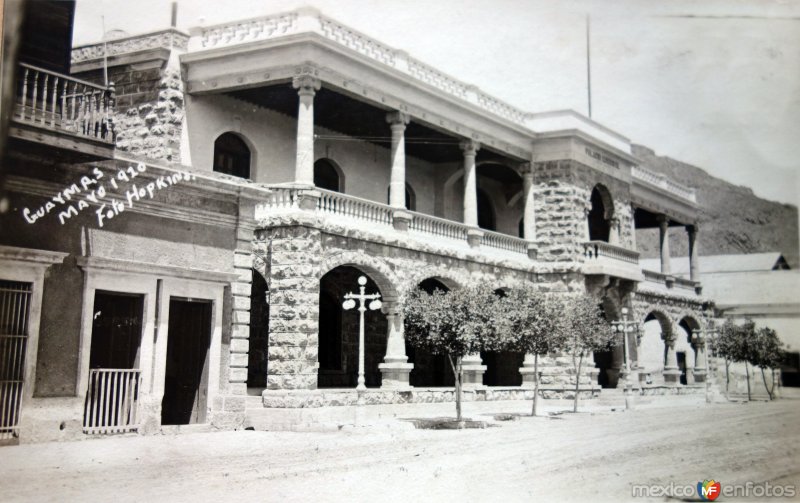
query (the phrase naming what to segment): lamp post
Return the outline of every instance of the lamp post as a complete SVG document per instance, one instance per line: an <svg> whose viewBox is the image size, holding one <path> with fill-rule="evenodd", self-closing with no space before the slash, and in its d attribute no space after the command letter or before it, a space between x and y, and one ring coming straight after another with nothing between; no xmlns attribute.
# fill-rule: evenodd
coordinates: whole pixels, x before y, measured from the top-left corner
<svg viewBox="0 0 800 503"><path fill-rule="evenodd" d="M713 319L708 319L706 323L706 328L700 331L701 335L698 337L694 337L698 344L702 344L703 348L705 362L705 395L706 403L712 403L710 383L711 376L709 366L709 348L708 344L709 340L714 340L719 330L715 327Z"/></svg>
<svg viewBox="0 0 800 503"><path fill-rule="evenodd" d="M358 300L359 322L359 348L358 373L356 390L366 390L364 369L365 351L364 318L364 313L368 310L376 310L381 308L382 304L379 299L381 295L379 293L369 294L365 294L365 286L368 279L364 276L358 277L359 293L348 293L344 295L345 300L342 305L344 310L349 310L355 308ZM369 300L371 301L367 307L364 303Z"/></svg>
<svg viewBox="0 0 800 503"><path fill-rule="evenodd" d="M631 370L629 356L629 347L628 334L638 331L638 323L627 319L628 309L625 307L621 308L622 319L611 323L613 331L622 334L623 340L625 372L624 389L626 409L634 409L632 386L630 379Z"/></svg>

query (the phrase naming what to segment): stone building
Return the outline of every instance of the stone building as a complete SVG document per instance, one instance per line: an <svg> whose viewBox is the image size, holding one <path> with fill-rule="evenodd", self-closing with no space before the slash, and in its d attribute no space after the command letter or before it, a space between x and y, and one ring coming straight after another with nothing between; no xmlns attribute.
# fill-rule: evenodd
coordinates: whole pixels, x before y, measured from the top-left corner
<svg viewBox="0 0 800 503"><path fill-rule="evenodd" d="M356 408L453 399L445 387L453 382L442 357L405 347L401 303L412 288L449 289L480 282L500 289L530 283L547 292L590 291L612 322L628 307L632 321L655 322L659 330L629 339L634 385L645 393L677 393L704 379L702 331L705 324L697 264L698 231L696 193L647 169L632 155L629 139L574 111L528 113L313 10L303 9L183 32L172 28L76 48L57 57L35 57L43 33L28 28L19 57L5 168L5 192L11 210L1 215L0 280L4 356L2 431L27 441L126 431L152 432L171 425L208 424L218 427L302 428L312 423L346 421ZM467 399L486 400L530 397L531 355L484 353L466 359ZM356 290L360 275L367 277L366 290L382 295L383 309L366 313L365 391L356 392L357 318L340 307L345 292ZM595 367L579 378L584 393L618 386L624 357L621 341L613 350L594 355ZM542 382L546 397L567 395L576 383L565 357L546 357ZM636 229L659 227L663 247L658 271L643 270L636 249ZM688 232L691 243L691 277L671 276L668 233ZM73 3L54 1L54 10L27 8L29 21L71 25ZM52 30L46 47L70 48L68 30ZM691 343L692 359L675 350L681 336ZM681 370L687 360L695 363L689 386Z"/></svg>

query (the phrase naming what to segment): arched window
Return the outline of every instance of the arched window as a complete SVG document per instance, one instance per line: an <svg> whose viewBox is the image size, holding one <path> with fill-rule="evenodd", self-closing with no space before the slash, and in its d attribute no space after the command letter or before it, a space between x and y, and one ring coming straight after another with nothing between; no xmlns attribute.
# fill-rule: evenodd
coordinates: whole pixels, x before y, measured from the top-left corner
<svg viewBox="0 0 800 503"><path fill-rule="evenodd" d="M339 171L333 163L333 162L327 159L319 159L314 164L314 185L319 188L337 192L343 192L342 182Z"/></svg>
<svg viewBox="0 0 800 503"><path fill-rule="evenodd" d="M590 241L603 241L608 242L610 233L610 220L613 215L613 203L610 195L607 189L601 185L597 185L592 191L590 201L591 205L591 209L588 216L589 234Z"/></svg>
<svg viewBox="0 0 800 503"><path fill-rule="evenodd" d="M411 187L407 182L405 185L405 208L411 211L416 211L415 193ZM389 204L391 200L391 189L387 187L387 204Z"/></svg>
<svg viewBox="0 0 800 503"><path fill-rule="evenodd" d="M494 231L496 228L495 216L493 207L491 201L491 199L487 193L481 189L477 189L477 200L478 222L478 226L481 228Z"/></svg>
<svg viewBox="0 0 800 503"><path fill-rule="evenodd" d="M243 178L250 178L250 172L251 154L250 150L244 141L237 135L233 133L225 133L218 137L214 144L214 148L213 171Z"/></svg>

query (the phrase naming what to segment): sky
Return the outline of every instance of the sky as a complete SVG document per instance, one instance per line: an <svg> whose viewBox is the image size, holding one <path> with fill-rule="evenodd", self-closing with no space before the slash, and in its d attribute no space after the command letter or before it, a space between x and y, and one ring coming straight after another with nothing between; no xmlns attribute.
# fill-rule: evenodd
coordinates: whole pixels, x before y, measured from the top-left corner
<svg viewBox="0 0 800 503"><path fill-rule="evenodd" d="M631 139L670 157L699 166L713 175L736 184L750 187L762 198L798 205L800 201L800 0L706 0L702 1L604 0L256 0L178 0L178 27L182 29L288 11L308 4L339 21L529 112L572 109L588 115L586 56L586 18L591 18L592 118ZM77 45L101 41L103 31L122 30L132 35L170 26L170 0L78 0L73 43Z"/></svg>

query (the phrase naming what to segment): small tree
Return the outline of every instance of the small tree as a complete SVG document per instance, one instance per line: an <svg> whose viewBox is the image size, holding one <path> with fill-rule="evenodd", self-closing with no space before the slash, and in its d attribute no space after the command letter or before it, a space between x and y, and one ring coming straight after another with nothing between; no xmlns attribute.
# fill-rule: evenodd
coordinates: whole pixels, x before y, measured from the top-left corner
<svg viewBox="0 0 800 503"><path fill-rule="evenodd" d="M508 321L507 328L511 331L496 340L507 343L505 349L533 354L535 382L531 416L536 416L539 390L539 380L538 363L539 355L558 350L566 343L566 333L560 320L563 310L562 303L558 297L542 293L529 286L512 289L502 301Z"/></svg>
<svg viewBox="0 0 800 503"><path fill-rule="evenodd" d="M751 399L751 390L749 378L749 369L748 362L754 360L754 354L756 334L755 323L751 320L747 319L743 325L736 325L729 318L720 329L720 334L717 343L718 354L724 357L726 361L726 394L729 381L729 368L730 362L743 362L745 367L747 386L748 401Z"/></svg>
<svg viewBox="0 0 800 503"><path fill-rule="evenodd" d="M430 294L418 289L410 294L404 303L405 333L406 341L413 347L426 350L433 354L443 354L447 356L455 379L456 409L458 422L462 420L461 400L462 382L462 358L497 345L492 340L499 333L505 332L502 328L505 318L499 310L499 298L488 287L458 288L448 292L437 290Z"/></svg>
<svg viewBox="0 0 800 503"><path fill-rule="evenodd" d="M768 327L764 327L756 331L750 356L750 362L755 366L760 367L763 382L768 394L770 400L774 399L775 377L775 369L780 366L784 356L783 345L775 331ZM767 367L771 372L771 387L767 385L765 374Z"/></svg>
<svg viewBox="0 0 800 503"><path fill-rule="evenodd" d="M584 293L565 297L560 319L566 334L566 349L571 354L576 375L575 392L573 412L577 412L578 407L580 378L583 360L595 351L605 350L611 346L615 337L608 322L604 319L602 311L596 299Z"/></svg>

